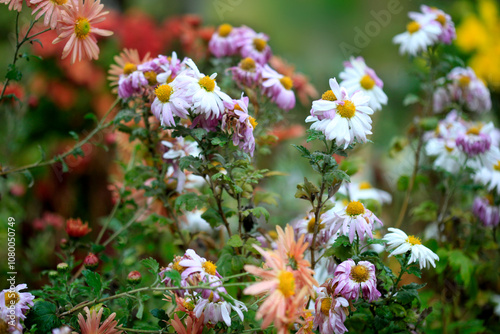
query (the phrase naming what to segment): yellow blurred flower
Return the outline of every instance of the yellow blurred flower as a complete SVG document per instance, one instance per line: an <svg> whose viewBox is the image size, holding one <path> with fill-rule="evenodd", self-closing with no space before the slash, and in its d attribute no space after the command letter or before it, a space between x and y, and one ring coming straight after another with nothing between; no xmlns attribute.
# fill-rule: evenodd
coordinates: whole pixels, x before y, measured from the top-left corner
<svg viewBox="0 0 500 334"><path fill-rule="evenodd" d="M494 0L480 0L478 3L478 14L471 14L466 17L457 29L457 45L463 50L467 52L472 52L473 54L469 62L469 66L473 68L477 75L479 77L487 82L492 90L500 91L500 19L498 5Z"/></svg>

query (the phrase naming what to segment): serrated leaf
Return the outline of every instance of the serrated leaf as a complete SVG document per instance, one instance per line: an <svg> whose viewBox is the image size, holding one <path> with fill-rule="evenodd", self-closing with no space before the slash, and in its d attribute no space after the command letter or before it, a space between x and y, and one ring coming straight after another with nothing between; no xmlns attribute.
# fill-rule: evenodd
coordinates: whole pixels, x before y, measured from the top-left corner
<svg viewBox="0 0 500 334"><path fill-rule="evenodd" d="M201 128L192 129L190 133L192 137L197 139L200 140L208 133L207 130Z"/></svg>
<svg viewBox="0 0 500 334"><path fill-rule="evenodd" d="M231 237L227 243L228 245L235 248L243 246L243 242L240 236L236 234L232 236Z"/></svg>
<svg viewBox="0 0 500 334"><path fill-rule="evenodd" d="M39 333L52 333L52 329L58 327L62 324L57 316L57 309L56 305L46 301L37 301L30 310L25 321L26 325L31 328L36 327Z"/></svg>
<svg viewBox="0 0 500 334"><path fill-rule="evenodd" d="M93 291L95 296L98 297L100 296L102 288L102 281L100 276L98 273L88 270L84 270L82 273L88 286L92 288Z"/></svg>
<svg viewBox="0 0 500 334"><path fill-rule="evenodd" d="M152 274L157 274L159 271L160 264L154 259L150 257L151 258L144 259L140 261L142 265L146 267Z"/></svg>

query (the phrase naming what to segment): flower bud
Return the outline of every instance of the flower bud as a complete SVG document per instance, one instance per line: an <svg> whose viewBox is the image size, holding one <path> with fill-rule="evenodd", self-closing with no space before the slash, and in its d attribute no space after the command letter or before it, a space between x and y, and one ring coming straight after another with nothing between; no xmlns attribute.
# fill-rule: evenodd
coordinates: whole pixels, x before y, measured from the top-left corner
<svg viewBox="0 0 500 334"><path fill-rule="evenodd" d="M64 250L69 248L69 243L67 239L65 238L61 238L60 243L60 247L63 251Z"/></svg>
<svg viewBox="0 0 500 334"><path fill-rule="evenodd" d="M140 283L142 279L142 276L140 272L138 271L132 271L128 274L127 278L127 282L131 284L135 285Z"/></svg>
<svg viewBox="0 0 500 334"><path fill-rule="evenodd" d="M58 272L54 270L52 270L48 272L48 275L50 279L56 279L58 276Z"/></svg>
<svg viewBox="0 0 500 334"><path fill-rule="evenodd" d="M69 268L68 264L63 262L64 263L59 263L57 266L57 271L61 274L67 273L69 269Z"/></svg>
<svg viewBox="0 0 500 334"><path fill-rule="evenodd" d="M84 260L83 265L84 263L85 268L90 270L94 270L98 267L99 261L98 257L94 254L93 253L89 253Z"/></svg>

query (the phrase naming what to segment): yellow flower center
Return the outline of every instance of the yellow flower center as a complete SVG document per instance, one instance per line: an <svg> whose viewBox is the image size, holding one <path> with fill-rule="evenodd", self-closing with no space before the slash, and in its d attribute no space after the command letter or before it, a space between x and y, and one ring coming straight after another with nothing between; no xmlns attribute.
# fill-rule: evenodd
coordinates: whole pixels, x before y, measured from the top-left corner
<svg viewBox="0 0 500 334"><path fill-rule="evenodd" d="M492 194L489 194L485 196L485 197L491 206L492 205L494 204L494 199Z"/></svg>
<svg viewBox="0 0 500 334"><path fill-rule="evenodd" d="M250 58L251 57L247 57L242 60L241 60L239 65L241 69L245 70L246 71L254 71L256 67L256 63L255 63L254 59Z"/></svg>
<svg viewBox="0 0 500 334"><path fill-rule="evenodd" d="M371 189L372 187L372 185L368 182L364 181L359 184L359 188L360 190Z"/></svg>
<svg viewBox="0 0 500 334"><path fill-rule="evenodd" d="M249 120L254 130L255 128L258 124L259 123L255 121L257 120L251 116L249 116Z"/></svg>
<svg viewBox="0 0 500 334"><path fill-rule="evenodd" d="M406 242L410 243L412 245L421 245L421 240L418 238L412 235L409 235L407 239L406 238Z"/></svg>
<svg viewBox="0 0 500 334"><path fill-rule="evenodd" d="M153 71L148 71L144 73L144 77L147 79L149 84L152 85L156 84L157 82L157 73ZM167 80L167 83L170 83L172 80ZM170 77L168 78L170 79Z"/></svg>
<svg viewBox="0 0 500 334"><path fill-rule="evenodd" d="M186 301L184 301L183 306L189 311L193 311L195 307L193 303Z"/></svg>
<svg viewBox="0 0 500 334"><path fill-rule="evenodd" d="M366 267L362 265L357 265L351 268L351 278L357 283L362 283L368 280L369 278L369 269Z"/></svg>
<svg viewBox="0 0 500 334"><path fill-rule="evenodd" d="M360 85L365 89L368 90L372 89L375 85L375 81L368 75L364 75L360 81Z"/></svg>
<svg viewBox="0 0 500 334"><path fill-rule="evenodd" d="M413 21L407 24L407 31L411 34L412 34L420 30L421 27L420 24L414 21Z"/></svg>
<svg viewBox="0 0 500 334"><path fill-rule="evenodd" d="M365 211L365 209L362 203L358 201L351 201L347 206L347 207L345 210L348 215L353 216L363 214Z"/></svg>
<svg viewBox="0 0 500 334"><path fill-rule="evenodd" d="M480 133L481 128L477 126L473 126L471 127L467 130L466 134L479 135Z"/></svg>
<svg viewBox="0 0 500 334"><path fill-rule="evenodd" d="M199 85L206 90L206 91L211 92L214 90L215 86L215 80L210 78L209 76L205 76L199 80Z"/></svg>
<svg viewBox="0 0 500 334"><path fill-rule="evenodd" d="M320 306L321 311L325 316L329 316L330 308L331 310L332 299L330 298L323 298L321 302L321 308Z"/></svg>
<svg viewBox="0 0 500 334"><path fill-rule="evenodd" d="M446 18L443 14L439 14L436 19L437 23L438 22L444 27L446 23Z"/></svg>
<svg viewBox="0 0 500 334"><path fill-rule="evenodd" d="M20 299L20 297L18 293L16 292L8 291L6 292L5 293L5 306L9 307L18 303Z"/></svg>
<svg viewBox="0 0 500 334"><path fill-rule="evenodd" d="M224 37L228 36L232 30L233 29L231 25L229 24L223 24L219 26L218 31L219 36Z"/></svg>
<svg viewBox="0 0 500 334"><path fill-rule="evenodd" d="M269 231L268 234L271 239L276 240L277 240L278 236L278 235L276 231Z"/></svg>
<svg viewBox="0 0 500 334"><path fill-rule="evenodd" d="M314 233L315 221L316 221L315 217L312 217L309 221L307 227L308 234L309 233ZM325 223L322 223L321 219L318 225L318 231L322 230L326 226Z"/></svg>
<svg viewBox="0 0 500 334"><path fill-rule="evenodd" d="M267 46L267 42L264 40L260 38L256 38L253 40L254 48L260 52L262 52L265 48Z"/></svg>
<svg viewBox="0 0 500 334"><path fill-rule="evenodd" d="M354 103L348 100L344 101L344 104L339 104L337 107L337 112L344 118L352 118L355 114L356 109Z"/></svg>
<svg viewBox="0 0 500 334"><path fill-rule="evenodd" d="M137 70L137 66L134 64L128 62L124 65L123 69L123 73L126 75L128 75L132 73Z"/></svg>
<svg viewBox="0 0 500 334"><path fill-rule="evenodd" d="M335 101L338 99L336 97L332 90L328 90L322 94L322 100Z"/></svg>
<svg viewBox="0 0 500 334"><path fill-rule="evenodd" d="M211 275L215 275L216 273L216 269L217 267L213 262L209 261L205 261L202 265L202 267L205 271L206 272Z"/></svg>
<svg viewBox="0 0 500 334"><path fill-rule="evenodd" d="M283 294L285 297L289 297L294 295L295 293L295 279L293 273L286 271L282 271L279 275L278 277L279 281L279 289Z"/></svg>
<svg viewBox="0 0 500 334"><path fill-rule="evenodd" d="M53 3L57 5L62 5L66 4L68 0L49 0Z"/></svg>
<svg viewBox="0 0 500 334"><path fill-rule="evenodd" d="M76 21L74 31L75 29L75 35L80 39L84 39L89 35L91 28L89 21L85 18L80 18Z"/></svg>
<svg viewBox="0 0 500 334"><path fill-rule="evenodd" d="M447 152L452 153L454 149L454 148L447 145L445 145L445 148Z"/></svg>
<svg viewBox="0 0 500 334"><path fill-rule="evenodd" d="M463 75L459 78L458 82L461 87L465 87L469 85L471 80L471 78L469 76Z"/></svg>
<svg viewBox="0 0 500 334"><path fill-rule="evenodd" d="M287 76L283 76L280 80L280 82L284 88L288 90L292 89L293 85L293 82L291 78Z"/></svg>
<svg viewBox="0 0 500 334"><path fill-rule="evenodd" d="M176 272L183 273L186 269L186 268L180 265L179 262L180 261L177 261L173 264L172 269L178 271Z"/></svg>
<svg viewBox="0 0 500 334"><path fill-rule="evenodd" d="M500 171L500 160L498 160L496 165L493 166L494 170L499 171Z"/></svg>
<svg viewBox="0 0 500 334"><path fill-rule="evenodd" d="M163 103L169 102L170 97L173 92L173 90L171 86L167 84L162 84L155 89L155 93L159 100Z"/></svg>

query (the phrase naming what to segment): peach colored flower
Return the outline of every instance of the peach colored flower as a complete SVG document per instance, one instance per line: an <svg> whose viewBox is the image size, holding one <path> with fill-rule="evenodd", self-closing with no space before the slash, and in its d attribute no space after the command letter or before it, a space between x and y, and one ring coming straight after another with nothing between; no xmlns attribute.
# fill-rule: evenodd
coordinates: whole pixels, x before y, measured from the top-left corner
<svg viewBox="0 0 500 334"><path fill-rule="evenodd" d="M65 59L71 52L71 62L73 63L77 60L82 61L82 53L86 59L98 59L99 51L97 44L96 35L103 36L111 36L113 32L101 29L95 27L95 24L103 21L105 16L108 12L102 12L104 5L100 4L100 0L85 0L70 0L66 6L66 10L62 14L58 28L59 36L52 42L55 44L63 40L67 40L63 50L62 59Z"/></svg>
<svg viewBox="0 0 500 334"><path fill-rule="evenodd" d="M170 323L175 330L177 334L201 334L205 326L204 323L204 316L203 314L198 318L190 316L186 317L184 322L180 320L176 313Z"/></svg>
<svg viewBox="0 0 500 334"><path fill-rule="evenodd" d="M9 6L8 9L12 11L13 10L20 12L22 8L23 0L0 0L0 3L3 3Z"/></svg>
<svg viewBox="0 0 500 334"><path fill-rule="evenodd" d="M246 271L263 279L243 290L245 294L256 295L267 293L269 294L257 312L256 319L263 319L262 328L266 328L273 322L279 333L288 333L291 325L296 322L301 313L309 295L307 286L300 288L300 282L296 285L296 279L293 270L285 261L280 252L266 251L257 246L255 246L265 260L266 269L261 268L251 265L247 265L244 267Z"/></svg>
<svg viewBox="0 0 500 334"><path fill-rule="evenodd" d="M69 0L30 0L31 5L36 5L36 7L31 14L34 15L38 10L38 12L35 18L37 21L44 14L44 22L43 20L45 26L50 26L51 29L55 29L58 21L61 19L61 14L64 10L63 7Z"/></svg>
<svg viewBox="0 0 500 334"><path fill-rule="evenodd" d="M78 219L68 219L66 222L66 231L70 237L74 237L77 238L82 237L86 235L92 231L93 230L88 227L88 223L82 223L82 221L79 217Z"/></svg>
<svg viewBox="0 0 500 334"><path fill-rule="evenodd" d="M78 314L78 322L81 330L81 334L119 334L123 332L117 329L116 330L117 321L113 321L117 313L113 313L100 325L102 315L104 308L101 307L97 314L94 308L91 312L87 306L84 309L87 319L84 318L82 314Z"/></svg>
<svg viewBox="0 0 500 334"><path fill-rule="evenodd" d="M293 270L294 276L299 288L306 287L312 296L315 292L314 286L318 286L318 282L313 278L314 272L310 267L310 262L303 257L309 245L304 240L305 235L301 235L297 242L295 239L294 229L289 225L287 225L284 232L278 225L276 229L278 234L277 249L283 259L287 259L288 263Z"/></svg>
<svg viewBox="0 0 500 334"><path fill-rule="evenodd" d="M150 60L151 60L149 51L141 60L139 53L137 49L129 49L125 48L120 54L114 57L114 60L116 64L112 64L108 72L109 75L107 79L111 81L110 86L114 87L118 85L118 81L121 74L129 74L137 69L137 65L141 64ZM113 91L116 91L118 89L114 88Z"/></svg>

